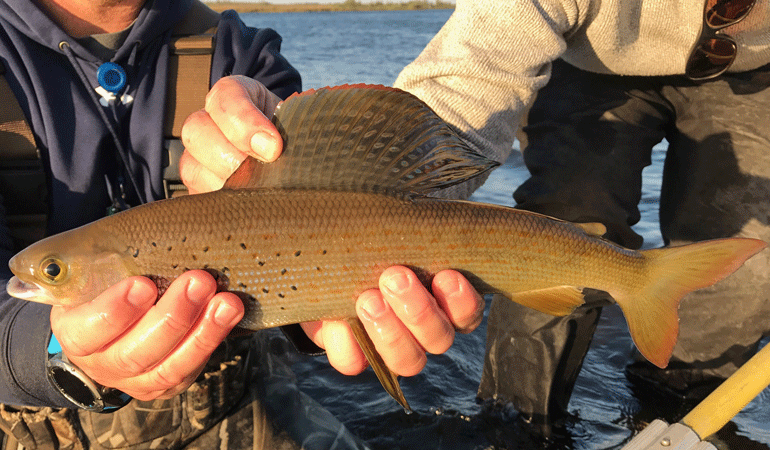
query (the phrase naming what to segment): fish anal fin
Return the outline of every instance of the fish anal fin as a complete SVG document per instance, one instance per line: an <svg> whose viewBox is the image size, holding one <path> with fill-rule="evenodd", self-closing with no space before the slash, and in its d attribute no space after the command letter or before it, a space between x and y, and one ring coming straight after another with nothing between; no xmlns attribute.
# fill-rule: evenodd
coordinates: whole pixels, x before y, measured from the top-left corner
<svg viewBox="0 0 770 450"><path fill-rule="evenodd" d="M411 408L405 398L398 381L398 376L388 368L381 356L376 350L373 343L366 332L362 323L358 318L351 318L346 320L350 326L357 341L364 353L376 375L384 388L407 412L411 412Z"/></svg>
<svg viewBox="0 0 770 450"><path fill-rule="evenodd" d="M604 235L607 231L606 226L601 223L595 222L593 223L572 223L576 226L582 229L586 233L590 235L600 237Z"/></svg>
<svg viewBox="0 0 770 450"><path fill-rule="evenodd" d="M575 308L579 307L585 303L583 294L581 288L573 286L558 286L554 287L520 292L511 295L510 299L515 302L541 312L556 316L565 316L573 312Z"/></svg>

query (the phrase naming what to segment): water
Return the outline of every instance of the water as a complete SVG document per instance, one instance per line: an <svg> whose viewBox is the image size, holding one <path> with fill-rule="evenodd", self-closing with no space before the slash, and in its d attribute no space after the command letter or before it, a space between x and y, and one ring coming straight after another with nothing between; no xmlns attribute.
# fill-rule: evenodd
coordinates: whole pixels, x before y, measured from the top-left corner
<svg viewBox="0 0 770 450"><path fill-rule="evenodd" d="M402 380L402 388L416 413L408 415L384 392L370 369L357 377L343 376L330 367L324 358L297 357L293 365L301 389L323 404L355 433L376 449L483 449L496 447L530 449L603 449L620 448L652 419L663 418L670 422L677 420L694 405L677 398L656 396L646 392L636 392L623 369L630 362L633 348L622 315L616 307L606 307L568 408L574 417L552 441L544 442L529 434L512 410L491 409L478 401L475 396L483 367L486 321L471 335L458 335L454 346L443 355L429 356L427 367L418 376ZM448 18L452 11L262 14L245 14L244 19L248 25L275 28L284 38L282 53L302 72L304 89L349 83L392 84L401 69L417 55ZM767 449L770 444L770 390L766 390L717 435L730 449ZM645 248L663 245L658 226L658 198L666 142L654 148L653 164L645 171L640 223L634 229L645 238ZM485 185L474 194L473 200L513 206L511 193L527 176L519 154L515 151L504 166L494 171Z"/></svg>

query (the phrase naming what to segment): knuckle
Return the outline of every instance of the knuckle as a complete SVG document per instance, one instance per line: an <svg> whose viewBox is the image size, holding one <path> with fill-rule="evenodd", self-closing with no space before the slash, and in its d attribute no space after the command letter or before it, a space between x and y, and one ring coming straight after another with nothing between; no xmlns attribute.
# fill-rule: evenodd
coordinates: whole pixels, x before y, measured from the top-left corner
<svg viewBox="0 0 770 450"><path fill-rule="evenodd" d="M166 364L162 364L150 374L150 378L153 388L152 389L165 391L178 386L183 383L186 377L186 374L182 374L169 368Z"/></svg>
<svg viewBox="0 0 770 450"><path fill-rule="evenodd" d="M180 137L184 146L189 147L200 131L201 126L206 120L207 113L203 110L198 110L188 116L183 123L181 130L181 135Z"/></svg>
<svg viewBox="0 0 770 450"><path fill-rule="evenodd" d="M211 353L220 345L222 337L218 335L214 336L208 333L202 332L194 335L191 343L194 349L195 355L205 355L207 356Z"/></svg>
<svg viewBox="0 0 770 450"><path fill-rule="evenodd" d="M116 351L114 357L116 369L116 373L123 373L124 378L128 378L140 375L146 371L147 366L136 359L135 358L132 351Z"/></svg>
<svg viewBox="0 0 770 450"><path fill-rule="evenodd" d="M162 322L161 326L165 331L165 335L170 336L176 336L180 337L187 333L191 325L187 320L180 319L175 315L170 313L165 315L161 321Z"/></svg>
<svg viewBox="0 0 770 450"><path fill-rule="evenodd" d="M214 84L209 91L206 96L205 101L205 107L206 111L210 111L212 106L216 104L218 99L222 94L223 91L226 91L231 88L233 81L231 77L223 77Z"/></svg>
<svg viewBox="0 0 770 450"><path fill-rule="evenodd" d="M393 371L399 375L407 377L417 375L426 366L427 359L424 353L420 352L407 358L402 358L397 365L398 369Z"/></svg>
<svg viewBox="0 0 770 450"><path fill-rule="evenodd" d="M72 356L83 357L87 356L91 354L91 349L86 346L81 344L79 339L78 339L71 334L64 328L54 327L52 324L52 331L63 350L66 350L66 353Z"/></svg>
<svg viewBox="0 0 770 450"><path fill-rule="evenodd" d="M453 327L447 326L442 328L443 333L440 332L430 336L430 340L426 343L422 343L426 351L433 354L440 354L446 352L453 344L455 332Z"/></svg>
<svg viewBox="0 0 770 450"><path fill-rule="evenodd" d="M409 325L418 325L430 322L436 319L437 313L435 303L429 295L425 292L421 292L409 298L409 304L401 318L403 321Z"/></svg>
<svg viewBox="0 0 770 450"><path fill-rule="evenodd" d="M379 330L380 339L385 348L392 349L397 353L402 349L407 348L414 345L412 340L408 333L403 330L389 327L384 327Z"/></svg>

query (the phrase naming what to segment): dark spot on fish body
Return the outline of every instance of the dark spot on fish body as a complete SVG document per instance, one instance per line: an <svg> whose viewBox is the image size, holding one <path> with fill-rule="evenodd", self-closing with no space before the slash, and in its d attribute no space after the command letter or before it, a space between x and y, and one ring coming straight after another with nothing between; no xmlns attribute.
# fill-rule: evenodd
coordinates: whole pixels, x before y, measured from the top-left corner
<svg viewBox="0 0 770 450"><path fill-rule="evenodd" d="M301 250L300 252L299 250L295 252L294 255L295 257L299 257L301 254Z"/></svg>
<svg viewBox="0 0 770 450"><path fill-rule="evenodd" d="M287 273L287 269L285 268L283 268L280 273L282 274L280 275L285 275Z"/></svg>
<svg viewBox="0 0 770 450"><path fill-rule="evenodd" d="M278 293L278 297L282 299L286 297L285 296L283 293Z"/></svg>
<svg viewBox="0 0 770 450"><path fill-rule="evenodd" d="M262 290L263 293L267 294L269 293L269 289L263 287Z"/></svg>
<svg viewBox="0 0 770 450"><path fill-rule="evenodd" d="M203 252L205 253L209 251L209 247L207 246L203 248Z"/></svg>
<svg viewBox="0 0 770 450"><path fill-rule="evenodd" d="M240 243L240 247L244 250L248 249L247 248L246 244L244 243Z"/></svg>
<svg viewBox="0 0 770 450"><path fill-rule="evenodd" d="M290 287L293 291L297 291L297 287L294 285L290 286Z"/></svg>
<svg viewBox="0 0 770 450"><path fill-rule="evenodd" d="M240 282L239 281L238 286L243 289L247 289L248 287L247 285L242 282Z"/></svg>

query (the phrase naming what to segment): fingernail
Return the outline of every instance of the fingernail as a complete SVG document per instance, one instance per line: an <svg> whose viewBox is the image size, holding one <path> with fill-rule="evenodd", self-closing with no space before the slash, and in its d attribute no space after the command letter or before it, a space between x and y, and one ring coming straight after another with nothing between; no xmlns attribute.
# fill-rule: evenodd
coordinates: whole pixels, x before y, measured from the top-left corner
<svg viewBox="0 0 770 450"><path fill-rule="evenodd" d="M217 308L214 315L214 322L218 325L222 327L230 327L236 325L240 318L239 315L239 311L231 305L223 301Z"/></svg>
<svg viewBox="0 0 770 450"><path fill-rule="evenodd" d="M278 146L277 137L267 133L257 132L251 137L251 146L256 158L264 162L271 162L278 158Z"/></svg>
<svg viewBox="0 0 770 450"><path fill-rule="evenodd" d="M391 294L398 295L403 293L409 289L411 285L409 278L402 272L396 272L383 278L383 288L391 293Z"/></svg>
<svg viewBox="0 0 770 450"><path fill-rule="evenodd" d="M373 294L362 294L362 297L359 301L359 306L363 312L364 318L373 321L383 316L387 312L387 308L381 296Z"/></svg>
<svg viewBox="0 0 770 450"><path fill-rule="evenodd" d="M210 292L209 288L203 283L193 278L188 281L186 292L187 298L193 303L198 304L202 303L208 299Z"/></svg>
<svg viewBox="0 0 770 450"><path fill-rule="evenodd" d="M460 284L458 276L444 276L434 278L437 287L442 291L446 293L454 293L460 290Z"/></svg>
<svg viewBox="0 0 770 450"><path fill-rule="evenodd" d="M155 294L151 288L144 283L134 282L129 289L127 296L128 302L137 307L143 307L148 303L155 300Z"/></svg>

